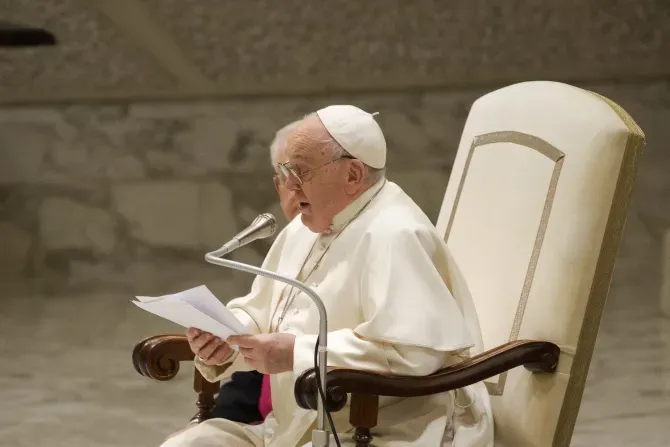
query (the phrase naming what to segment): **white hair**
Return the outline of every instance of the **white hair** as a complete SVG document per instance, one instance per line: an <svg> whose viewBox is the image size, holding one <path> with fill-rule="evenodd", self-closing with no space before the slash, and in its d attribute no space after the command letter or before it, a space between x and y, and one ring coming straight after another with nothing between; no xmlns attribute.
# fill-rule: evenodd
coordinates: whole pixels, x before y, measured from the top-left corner
<svg viewBox="0 0 670 447"><path fill-rule="evenodd" d="M278 153L281 147L285 144L287 139L292 132L296 129L301 120L296 120L277 131L273 140L270 146L270 156L273 169L277 170L277 164L280 160L277 160Z"/></svg>

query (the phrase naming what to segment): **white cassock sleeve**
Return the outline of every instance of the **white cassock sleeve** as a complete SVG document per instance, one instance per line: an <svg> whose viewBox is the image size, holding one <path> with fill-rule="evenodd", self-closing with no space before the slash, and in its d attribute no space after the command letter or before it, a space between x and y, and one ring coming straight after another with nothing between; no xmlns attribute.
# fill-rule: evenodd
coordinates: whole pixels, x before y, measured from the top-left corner
<svg viewBox="0 0 670 447"><path fill-rule="evenodd" d="M328 363L330 367L355 369L369 371L384 374L424 376L432 373L444 366L446 353L426 348L396 345L363 339L356 335L353 330L346 329L328 333ZM294 364L293 368L296 378L306 370L314 367L314 351L317 335L303 335L296 338L294 350Z"/></svg>
<svg viewBox="0 0 670 447"><path fill-rule="evenodd" d="M265 277L256 276L252 284L250 291L246 296L233 299L228 302L227 306L236 318L245 326L248 334L253 335L262 333L264 329L261 322L268 321L272 293L273 281ZM194 362L196 367L207 381L213 382L224 379L236 371L253 370L241 359L236 362L239 351L235 350L233 354L221 364L212 366L206 365L196 356ZM286 232L282 231L277 237L262 264L262 268L275 271L286 239Z"/></svg>
<svg viewBox="0 0 670 447"><path fill-rule="evenodd" d="M358 369L386 374L409 375L427 375L446 365L450 353L471 347L473 343L460 310L433 261L438 254L437 250L445 250L438 236L426 226L411 230L403 229L395 231L391 228L376 234L366 234L365 253L351 258L361 260L360 287L360 309L352 309L352 313L361 311L365 320L355 328L328 332L328 363L329 367ZM294 353L294 371L296 377L307 369L314 367L314 351L317 335L301 335L296 338Z"/></svg>

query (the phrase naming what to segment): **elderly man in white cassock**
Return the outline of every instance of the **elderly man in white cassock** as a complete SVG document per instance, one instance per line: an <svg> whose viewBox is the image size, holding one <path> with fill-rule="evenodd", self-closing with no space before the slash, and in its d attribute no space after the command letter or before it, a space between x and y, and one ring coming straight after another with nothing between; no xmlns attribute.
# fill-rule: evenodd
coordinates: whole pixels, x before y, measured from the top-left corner
<svg viewBox="0 0 670 447"><path fill-rule="evenodd" d="M280 232L264 260L263 267L302 280L320 294L328 313L328 366L371 371L384 374L425 376L460 360L481 335L472 333L478 326L475 316L462 313L473 306L453 298L442 275L447 263L446 247L429 219L401 188L385 178L386 144L382 131L372 115L354 106L335 104L305 117L286 142L286 160L279 163L286 187L293 191L300 202L300 215ZM187 334L197 367L208 381L222 380L236 370L255 370L270 375L272 411L262 424L246 425L223 419L210 419L164 442L163 447L266 446L289 447L309 444L317 413L297 406L293 391L297 377L312 366L319 320L313 301L296 288L257 276L248 295L231 300L227 306L247 328L250 335L231 336L226 341L192 328ZM493 423L486 388L480 383L461 390L420 398L380 398L378 425L373 431L373 446L426 446L491 447L493 443ZM332 415L342 445L350 445L348 408Z"/></svg>

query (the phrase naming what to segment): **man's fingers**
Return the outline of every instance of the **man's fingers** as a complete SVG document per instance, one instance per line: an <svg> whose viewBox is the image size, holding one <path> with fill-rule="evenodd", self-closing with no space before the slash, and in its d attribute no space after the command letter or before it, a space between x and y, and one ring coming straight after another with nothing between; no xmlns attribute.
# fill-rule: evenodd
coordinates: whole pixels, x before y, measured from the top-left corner
<svg viewBox="0 0 670 447"><path fill-rule="evenodd" d="M214 341L219 343L219 344L224 342L220 339L221 338L216 337L209 333L202 333L202 334L194 339L193 344L194 344L196 348L201 349L211 341Z"/></svg>
<svg viewBox="0 0 670 447"><path fill-rule="evenodd" d="M218 345L208 357L200 356L203 360L205 364L212 366L220 364L224 362L228 359L233 352L231 348L225 344Z"/></svg>
<svg viewBox="0 0 670 447"><path fill-rule="evenodd" d="M190 341L196 337L202 333L203 332L196 328L189 328L186 334Z"/></svg>
<svg viewBox="0 0 670 447"><path fill-rule="evenodd" d="M204 345L211 338L212 338L211 334L201 332L199 335L193 336L187 334L187 338L189 343L192 347L196 347L196 348Z"/></svg>
<svg viewBox="0 0 670 447"><path fill-rule="evenodd" d="M227 343L231 345L236 345L240 347L251 348L257 347L259 343L257 338L255 336L247 335L233 335L227 338Z"/></svg>
<svg viewBox="0 0 670 447"><path fill-rule="evenodd" d="M210 340L210 341L200 348L196 354L200 357L205 360L209 359L212 355L221 345L216 343L214 340Z"/></svg>
<svg viewBox="0 0 670 447"><path fill-rule="evenodd" d="M229 358L233 351L228 345L224 343L216 348L209 358L210 361L214 362L214 364L219 364L223 362Z"/></svg>

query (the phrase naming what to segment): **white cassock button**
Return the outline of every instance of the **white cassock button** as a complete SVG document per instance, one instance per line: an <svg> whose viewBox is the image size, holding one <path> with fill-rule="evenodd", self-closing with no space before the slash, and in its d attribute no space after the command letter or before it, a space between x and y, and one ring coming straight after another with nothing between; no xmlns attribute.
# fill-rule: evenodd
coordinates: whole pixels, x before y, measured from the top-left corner
<svg viewBox="0 0 670 447"><path fill-rule="evenodd" d="M294 309L293 314L296 315L300 312L299 311L298 309Z"/></svg>

